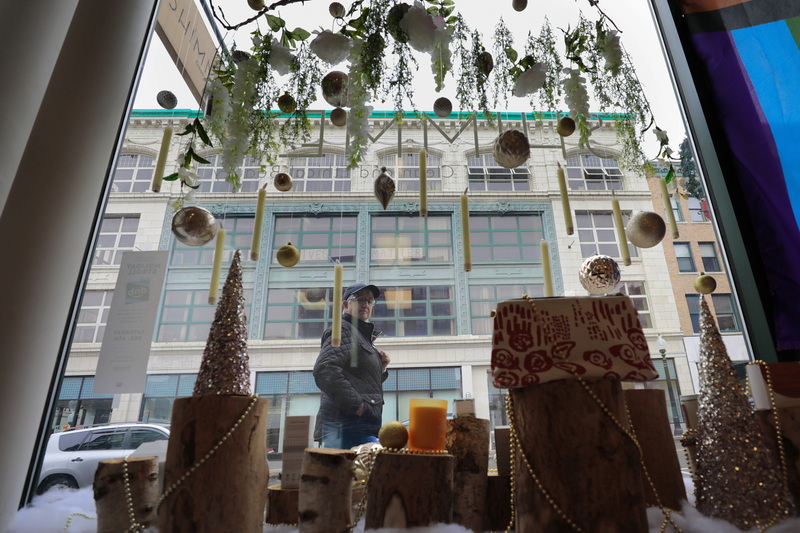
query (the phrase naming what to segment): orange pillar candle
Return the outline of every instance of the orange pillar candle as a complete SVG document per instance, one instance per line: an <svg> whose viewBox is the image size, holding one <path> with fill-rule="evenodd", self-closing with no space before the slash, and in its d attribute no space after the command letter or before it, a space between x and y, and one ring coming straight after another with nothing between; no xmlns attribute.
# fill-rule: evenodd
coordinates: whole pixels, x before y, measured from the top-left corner
<svg viewBox="0 0 800 533"><path fill-rule="evenodd" d="M410 399L410 408L409 437L408 446L410 450L445 450L447 400L435 399Z"/></svg>

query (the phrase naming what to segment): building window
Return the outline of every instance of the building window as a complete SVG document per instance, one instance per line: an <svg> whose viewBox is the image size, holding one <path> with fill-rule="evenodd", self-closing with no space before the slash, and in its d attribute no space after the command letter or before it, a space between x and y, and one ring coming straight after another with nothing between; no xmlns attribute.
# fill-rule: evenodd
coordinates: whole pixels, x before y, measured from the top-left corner
<svg viewBox="0 0 800 533"><path fill-rule="evenodd" d="M214 317L216 306L208 305L208 287L200 290L166 290L157 338L157 342L171 342L202 341L207 339L210 327Z"/></svg>
<svg viewBox="0 0 800 533"><path fill-rule="evenodd" d="M249 261L249 253L244 252L251 248L254 225L254 218L248 217L231 217L227 218L220 218L216 221L226 230L225 241L225 254L223 258L223 265L229 264L236 250L243 250L241 257L243 262ZM173 245L170 266L188 266L211 265L215 254L216 238L201 246L189 246L180 242L173 237Z"/></svg>
<svg viewBox="0 0 800 533"><path fill-rule="evenodd" d="M108 319L108 315L113 295L113 291L86 290L84 294L79 315L78 316L73 342L80 343L88 343L101 342L103 338L104 329Z"/></svg>
<svg viewBox="0 0 800 533"><path fill-rule="evenodd" d="M154 169L154 159L150 156L138 154L121 154L118 160L112 183L112 192L119 193L128 193L145 192L150 189L152 181Z"/></svg>
<svg viewBox="0 0 800 533"><path fill-rule="evenodd" d="M701 201L693 197L689 197L687 200L687 204L689 211L691 222L709 222L711 219L707 201Z"/></svg>
<svg viewBox="0 0 800 533"><path fill-rule="evenodd" d="M139 216L106 216L102 220L94 256L94 265L119 265L123 251L133 251L139 224Z"/></svg>
<svg viewBox="0 0 800 533"><path fill-rule="evenodd" d="M544 288L542 283L535 284L488 285L470 285L469 290L470 297L471 331L472 335L485 335L493 333L493 321L491 314L499 302L521 298L524 294L533 297L540 297L544 295Z"/></svg>
<svg viewBox="0 0 800 533"><path fill-rule="evenodd" d="M731 294L715 294L711 296L718 325L720 332L736 332L740 331L739 323L732 296Z"/></svg>
<svg viewBox="0 0 800 533"><path fill-rule="evenodd" d="M98 395L93 392L94 376L69 376L63 378L58 394L50 430L57 431L76 426L109 423L111 417L113 395Z"/></svg>
<svg viewBox="0 0 800 533"><path fill-rule="evenodd" d="M372 216L371 221L371 260L373 264L385 265L418 262L453 262L452 230L451 216L410 217L406 216Z"/></svg>
<svg viewBox="0 0 800 533"><path fill-rule="evenodd" d="M388 378L383 382L384 396L383 422L394 420L405 421L409 420L409 412L410 398L429 398L444 399L448 401L448 413L453 414L453 401L462 397L462 389L461 369L457 367L419 368L393 369L389 367L388 372Z"/></svg>
<svg viewBox="0 0 800 533"><path fill-rule="evenodd" d="M327 288L269 288L267 295L266 319L264 339L320 339L323 331L331 326L333 289Z"/></svg>
<svg viewBox="0 0 800 533"><path fill-rule="evenodd" d="M219 153L204 157L210 164L199 164L196 173L199 178L199 185L198 192L213 193L254 192L258 190L261 171L260 161L250 156L245 156L242 166L238 168L241 182L239 189L234 190L232 184L226 181L227 171L222 168L222 158Z"/></svg>
<svg viewBox="0 0 800 533"><path fill-rule="evenodd" d="M678 268L680 272L696 272L695 266L692 255L690 244L686 242L673 242L676 256Z"/></svg>
<svg viewBox="0 0 800 533"><path fill-rule="evenodd" d="M402 154L398 162L396 154L387 155L380 158L380 167L386 167L390 174L396 180L397 191L420 191L419 180L420 180L419 165L419 152L408 152ZM429 154L427 154L426 163L426 182L428 191L442 191L441 172L441 157Z"/></svg>
<svg viewBox="0 0 800 533"><path fill-rule="evenodd" d="M454 290L452 286L383 286L382 295L377 301L373 312L372 321L377 329L382 331L382 335L397 337L409 337L451 335L456 335Z"/></svg>
<svg viewBox="0 0 800 533"><path fill-rule="evenodd" d="M700 296L696 294L686 294L686 298L689 314L691 321L694 333L699 333L700 329Z"/></svg>
<svg viewBox="0 0 800 533"><path fill-rule="evenodd" d="M497 163L490 152L476 157L468 157L468 167L469 189L473 191L530 191L530 174L527 166L522 166L512 169L504 168Z"/></svg>
<svg viewBox="0 0 800 533"><path fill-rule="evenodd" d="M300 250L300 265L327 263L337 261L344 263L350 263L355 262L357 230L357 218L353 216L339 216L297 217L280 215L275 220L272 262L277 263L276 253L280 247L290 242Z"/></svg>
<svg viewBox="0 0 800 533"><path fill-rule="evenodd" d="M638 314L641 327L644 329L652 328L652 322L649 304L645 290L644 282L638 281L623 281L617 286L617 291L622 294L627 295L631 301Z"/></svg>
<svg viewBox="0 0 800 533"><path fill-rule="evenodd" d="M581 247L582 257L587 258L597 254L606 255L616 258L621 258L614 224L612 211L576 211L576 224ZM638 249L629 241L628 246L631 257L638 257ZM627 225L630 216L629 212L622 212L623 224Z"/></svg>
<svg viewBox="0 0 800 533"><path fill-rule="evenodd" d="M351 190L350 170L347 168L348 162L346 155L330 154L324 154L320 156L297 156L289 158L289 172L293 181L292 192L346 192Z"/></svg>
<svg viewBox="0 0 800 533"><path fill-rule="evenodd" d="M540 242L544 237L541 215L515 215L496 216L470 215L470 235L472 258L473 262L487 261L500 262L514 261L541 262Z"/></svg>
<svg viewBox="0 0 800 533"><path fill-rule="evenodd" d="M705 272L720 272L722 271L716 249L716 244L713 242L700 242L699 244L701 259L702 257L703 268Z"/></svg>
<svg viewBox="0 0 800 533"><path fill-rule="evenodd" d="M672 208L675 218L676 222L684 222L683 214L682 210L678 201L674 196L670 196L670 200Z"/></svg>
<svg viewBox="0 0 800 533"><path fill-rule="evenodd" d="M311 416L312 432L315 417L319 409L321 392L316 385L311 371L282 371L280 372L260 372L256 374L255 392L260 397L269 399L267 426L267 453L283 453L283 432L285 416Z"/></svg>
<svg viewBox="0 0 800 533"><path fill-rule="evenodd" d="M623 185L622 179L623 175L616 158L601 158L591 154L581 154L567 157L566 166L566 172L569 188L573 190L623 190Z"/></svg>
<svg viewBox="0 0 800 533"><path fill-rule="evenodd" d="M197 374L154 374L147 376L145 390L143 395L139 419L144 422L159 423L170 423L173 404L176 398L192 396Z"/></svg>

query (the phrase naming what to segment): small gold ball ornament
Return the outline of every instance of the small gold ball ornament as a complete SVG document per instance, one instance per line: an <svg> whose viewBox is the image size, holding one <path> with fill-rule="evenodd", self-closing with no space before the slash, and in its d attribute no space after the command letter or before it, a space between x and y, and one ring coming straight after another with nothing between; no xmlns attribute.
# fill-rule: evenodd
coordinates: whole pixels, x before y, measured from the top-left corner
<svg viewBox="0 0 800 533"><path fill-rule="evenodd" d="M293 267L299 262L300 258L299 250L289 242L285 245L280 247L276 254L276 257L279 264L285 267Z"/></svg>
<svg viewBox="0 0 800 533"><path fill-rule="evenodd" d="M296 101L288 92L284 92L277 100L278 107L283 113L290 114L294 113L297 109L297 105Z"/></svg>
<svg viewBox="0 0 800 533"><path fill-rule="evenodd" d="M332 71L324 76L321 82L321 88L323 97L327 103L334 107L340 107L347 106L348 94L348 75L340 71Z"/></svg>
<svg viewBox="0 0 800 533"><path fill-rule="evenodd" d="M391 421L384 424L379 430L378 437L380 444L386 448L401 449L405 447L408 441L408 429L400 421Z"/></svg>
<svg viewBox="0 0 800 533"><path fill-rule="evenodd" d="M626 233L630 242L636 246L642 248L650 248L656 245L662 241L666 233L666 225L662 217L656 213L648 211L641 211L633 216L629 221L626 227Z"/></svg>
<svg viewBox="0 0 800 533"><path fill-rule="evenodd" d="M694 280L694 288L698 293L705 294L710 294L714 292L717 286L717 283L714 277L703 273Z"/></svg>
<svg viewBox="0 0 800 533"><path fill-rule="evenodd" d="M374 183L374 194L385 210L387 208L389 203L395 194L396 188L395 183L391 176L388 173L386 167L381 167L381 174L376 179Z"/></svg>
<svg viewBox="0 0 800 533"><path fill-rule="evenodd" d="M436 116L443 118L447 117L451 114L453 109L451 101L445 97L441 97L436 99L433 106L433 110Z"/></svg>
<svg viewBox="0 0 800 533"><path fill-rule="evenodd" d="M319 288L312 288L305 291L305 297L309 302L314 303L322 301L325 297L326 292L325 289Z"/></svg>
<svg viewBox="0 0 800 533"><path fill-rule="evenodd" d="M530 145L526 135L517 130L507 130L499 135L494 141L492 153L496 162L501 166L505 168L516 168L523 165L530 158Z"/></svg>
<svg viewBox="0 0 800 533"><path fill-rule="evenodd" d="M337 2L332 2L329 6L329 14L333 17L338 19L345 17L345 7L341 3Z"/></svg>
<svg viewBox="0 0 800 533"><path fill-rule="evenodd" d="M273 183L275 187L278 191L285 192L290 191L293 185L291 176L288 173L280 172L274 176Z"/></svg>
<svg viewBox="0 0 800 533"><path fill-rule="evenodd" d="M337 107L331 111L330 116L331 123L336 126L342 127L346 125L348 116L347 111L340 107Z"/></svg>
<svg viewBox="0 0 800 533"><path fill-rule="evenodd" d="M259 11L265 7L265 1L263 0L247 0L248 6L252 9L256 11Z"/></svg>
<svg viewBox="0 0 800 533"><path fill-rule="evenodd" d="M201 246L209 242L215 237L217 230L217 222L213 214L206 209L198 206L187 206L176 211L172 218L171 225L171 229L173 234L178 241L188 246Z"/></svg>
<svg viewBox="0 0 800 533"><path fill-rule="evenodd" d="M560 118L555 129L559 135L563 137L567 137L573 134L576 128L576 122L571 118L567 116Z"/></svg>
<svg viewBox="0 0 800 533"><path fill-rule="evenodd" d="M598 254L586 259L580 268L579 273L579 278L582 286L591 294L606 294L612 291L619 284L621 277L620 268L616 261L612 258L608 256Z"/></svg>

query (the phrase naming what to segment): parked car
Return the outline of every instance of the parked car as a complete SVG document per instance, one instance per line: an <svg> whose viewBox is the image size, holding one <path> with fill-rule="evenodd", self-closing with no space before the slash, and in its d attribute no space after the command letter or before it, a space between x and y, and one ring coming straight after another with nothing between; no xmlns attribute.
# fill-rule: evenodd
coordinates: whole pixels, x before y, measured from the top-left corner
<svg viewBox="0 0 800 533"><path fill-rule="evenodd" d="M48 442L36 493L42 494L54 487L80 488L93 485L96 467L101 460L125 457L130 454L143 443L169 439L169 427L154 424L133 422L109 424L87 427L78 427L52 434Z"/></svg>

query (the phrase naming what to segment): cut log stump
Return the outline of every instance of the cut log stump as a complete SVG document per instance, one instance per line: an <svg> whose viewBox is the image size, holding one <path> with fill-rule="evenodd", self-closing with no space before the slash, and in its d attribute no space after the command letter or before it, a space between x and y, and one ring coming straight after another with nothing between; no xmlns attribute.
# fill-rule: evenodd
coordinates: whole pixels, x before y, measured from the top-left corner
<svg viewBox="0 0 800 533"><path fill-rule="evenodd" d="M100 461L95 474L93 489L97 513L97 533L118 533L133 527L127 501L124 473L126 459L118 458ZM138 525L149 527L156 524L157 516L156 506L159 498L159 474L158 459L154 457L129 457L127 461L128 480L135 521Z"/></svg>
<svg viewBox="0 0 800 533"><path fill-rule="evenodd" d="M472 531L482 532L485 513L490 436L490 421L469 415L463 415L448 421L445 441L447 451L455 457L453 500L453 523L459 524Z"/></svg>
<svg viewBox="0 0 800 533"><path fill-rule="evenodd" d="M281 484L276 484L268 487L268 496L266 516L266 522L270 525L294 525L298 523L298 511L299 489L286 488L282 488Z"/></svg>
<svg viewBox="0 0 800 533"><path fill-rule="evenodd" d="M309 448L305 450L300 478L298 509L299 532L304 533L336 533L348 531L351 522L352 502L352 487L354 479L353 464L357 454L350 450L327 448Z"/></svg>

